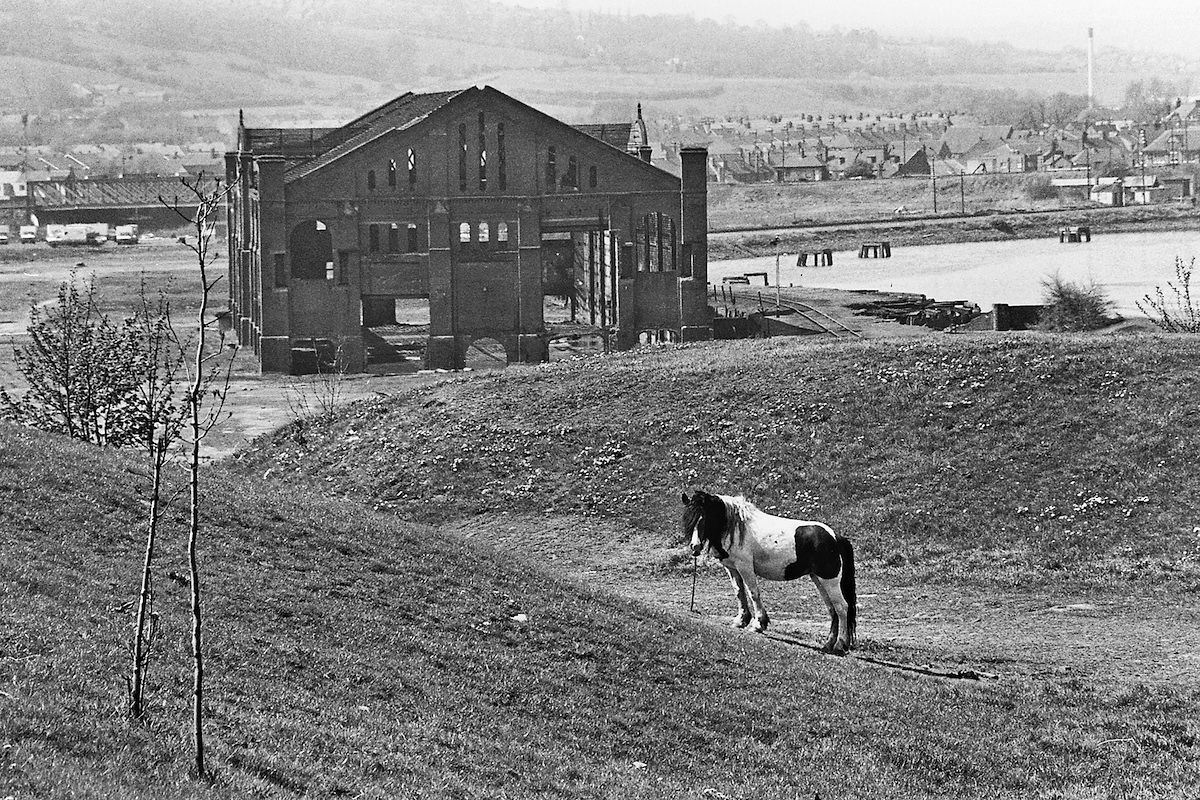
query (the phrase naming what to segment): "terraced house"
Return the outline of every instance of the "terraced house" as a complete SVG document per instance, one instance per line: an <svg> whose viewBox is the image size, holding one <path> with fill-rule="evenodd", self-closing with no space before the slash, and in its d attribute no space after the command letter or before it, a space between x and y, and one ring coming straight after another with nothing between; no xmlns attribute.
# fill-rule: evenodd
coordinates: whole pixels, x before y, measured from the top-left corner
<svg viewBox="0 0 1200 800"><path fill-rule="evenodd" d="M428 326L422 330L426 367L461 368L471 345L483 338L500 344L508 361L535 362L548 359L550 334L544 314L546 296L567 298L577 326L614 335L618 349L649 341L688 341L708 338L706 156L704 148L683 148L681 179L651 165L642 119L611 125L569 126L488 86L451 91L403 95L338 128L262 129L239 125L237 152L226 153L226 180L236 183L229 205L230 311L243 346L253 346L264 372L305 372L328 360L351 372L366 369L383 346L373 332L394 323L398 301L428 302Z"/></svg>

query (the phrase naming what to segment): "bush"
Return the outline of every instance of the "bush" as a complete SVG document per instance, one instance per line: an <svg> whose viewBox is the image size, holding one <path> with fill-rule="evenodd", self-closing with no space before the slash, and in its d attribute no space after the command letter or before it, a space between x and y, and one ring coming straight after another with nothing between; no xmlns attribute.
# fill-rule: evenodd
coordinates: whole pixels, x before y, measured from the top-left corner
<svg viewBox="0 0 1200 800"><path fill-rule="evenodd" d="M1175 265L1177 283L1168 281L1167 286L1173 299L1169 303L1162 287L1156 287L1155 296L1145 295L1143 300L1137 302L1137 307L1152 322L1164 331L1174 333L1200 333L1200 311L1190 292L1190 282L1195 263L1195 257L1185 264L1182 258L1176 256Z"/></svg>
<svg viewBox="0 0 1200 800"><path fill-rule="evenodd" d="M1076 332L1096 330L1109 324L1113 305L1103 287L1094 283L1080 284L1067 281L1056 274L1043 280L1044 294L1043 302L1044 306L1038 325L1039 330L1059 332Z"/></svg>
<svg viewBox="0 0 1200 800"><path fill-rule="evenodd" d="M1036 176L1027 182L1025 188L1025 193L1028 199L1033 200L1047 200L1056 198L1058 195L1057 189L1052 184L1050 179L1045 176Z"/></svg>
<svg viewBox="0 0 1200 800"><path fill-rule="evenodd" d="M875 178L875 170L873 165L865 161L857 160L845 170L844 174L846 178L852 178L856 177L865 178Z"/></svg>

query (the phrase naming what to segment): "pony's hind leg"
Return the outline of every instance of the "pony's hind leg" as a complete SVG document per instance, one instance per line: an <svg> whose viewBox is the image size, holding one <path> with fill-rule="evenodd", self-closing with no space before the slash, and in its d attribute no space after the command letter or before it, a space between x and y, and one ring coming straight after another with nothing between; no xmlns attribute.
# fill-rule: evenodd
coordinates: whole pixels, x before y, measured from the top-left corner
<svg viewBox="0 0 1200 800"><path fill-rule="evenodd" d="M739 616L735 622L735 626L739 628L743 628L747 626L752 618L748 602L746 587L739 572L734 568L723 564L729 576L730 581L734 589L738 601L739 609Z"/></svg>
<svg viewBox="0 0 1200 800"><path fill-rule="evenodd" d="M824 649L839 655L846 653L850 649L848 616L849 605L841 590L840 577L830 579L814 578L820 592L829 607L831 615L831 625L830 636L825 644Z"/></svg>
<svg viewBox="0 0 1200 800"><path fill-rule="evenodd" d="M821 649L826 652L832 652L839 632L839 619L835 609L834 603L821 579L814 574L811 577L819 595L825 603L829 612L831 621L829 635Z"/></svg>

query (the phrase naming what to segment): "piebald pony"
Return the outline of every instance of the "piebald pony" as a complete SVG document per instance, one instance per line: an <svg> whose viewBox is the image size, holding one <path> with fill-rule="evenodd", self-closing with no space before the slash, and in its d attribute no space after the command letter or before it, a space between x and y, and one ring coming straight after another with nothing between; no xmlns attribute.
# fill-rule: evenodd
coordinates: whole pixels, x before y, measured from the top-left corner
<svg viewBox="0 0 1200 800"><path fill-rule="evenodd" d="M786 582L809 574L829 609L831 620L830 634L822 649L841 655L854 646L856 622L856 590L852 543L822 523L781 517L763 512L743 497L716 495L697 490L692 497L683 494L683 535L689 539L693 555L698 557L706 547L726 570L737 596L740 614L735 624L743 628L753 620L756 631L765 631L770 620L761 600L757 577Z"/></svg>

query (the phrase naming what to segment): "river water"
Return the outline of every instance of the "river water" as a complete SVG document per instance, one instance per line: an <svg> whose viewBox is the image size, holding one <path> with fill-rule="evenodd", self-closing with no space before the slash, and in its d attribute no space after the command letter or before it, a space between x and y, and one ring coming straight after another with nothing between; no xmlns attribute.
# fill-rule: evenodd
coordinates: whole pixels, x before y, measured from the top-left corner
<svg viewBox="0 0 1200 800"><path fill-rule="evenodd" d="M994 303L1033 304L1042 302L1043 280L1056 273L1066 280L1078 283L1094 282L1105 287L1118 312L1128 316L1139 315L1135 302L1175 278L1175 257L1200 259L1200 231L1162 231L1106 234L1094 231L1091 243L1060 243L1056 237L988 242L894 247L890 259L858 259L856 251L836 251L832 266L799 268L795 254L780 257L780 284L845 289L875 289L917 293L941 300L965 300L975 302L987 311ZM713 261L709 267L709 281L719 284L724 277L766 271L773 286L775 281L775 257Z"/></svg>

